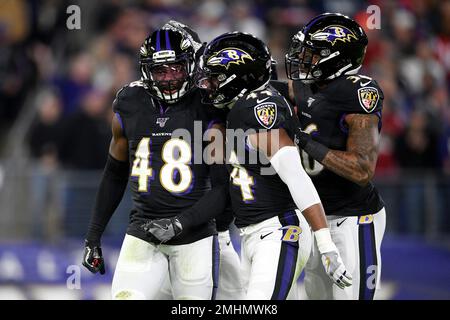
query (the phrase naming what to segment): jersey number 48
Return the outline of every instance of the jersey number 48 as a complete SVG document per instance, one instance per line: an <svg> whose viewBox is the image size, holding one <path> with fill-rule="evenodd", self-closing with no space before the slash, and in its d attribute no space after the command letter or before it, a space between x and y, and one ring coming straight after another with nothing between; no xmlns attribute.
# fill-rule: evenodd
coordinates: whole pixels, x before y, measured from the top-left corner
<svg viewBox="0 0 450 320"><path fill-rule="evenodd" d="M189 145L186 141L179 139L170 139L163 145L161 153L164 164L161 168L159 176L161 185L168 191L172 193L182 193L190 187L192 180L192 172L188 164L190 163L192 155L191 149ZM138 177L138 192L148 192L149 183L149 179L153 178L153 170L150 166L151 162L151 158L150 147L151 143L150 138L144 137L139 143L135 155L135 159L132 166L131 177ZM177 183L174 180L176 170L179 174L179 180ZM174 157L175 154L179 154L177 158Z"/></svg>

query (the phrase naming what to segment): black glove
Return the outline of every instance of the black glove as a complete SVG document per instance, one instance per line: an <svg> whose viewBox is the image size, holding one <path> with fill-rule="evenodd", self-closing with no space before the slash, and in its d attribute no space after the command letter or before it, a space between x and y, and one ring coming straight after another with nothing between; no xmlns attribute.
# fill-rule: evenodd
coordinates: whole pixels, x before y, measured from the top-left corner
<svg viewBox="0 0 450 320"><path fill-rule="evenodd" d="M316 160L321 163L324 159L329 151L329 148L322 144L314 140L311 135L306 133L298 127L295 130L294 142L309 155Z"/></svg>
<svg viewBox="0 0 450 320"><path fill-rule="evenodd" d="M105 274L105 265L104 260L102 255L102 251L100 245L94 245L90 244L88 240L85 240L85 248L84 252L82 265L86 267L90 272L95 273L100 272L101 275Z"/></svg>
<svg viewBox="0 0 450 320"><path fill-rule="evenodd" d="M171 218L167 218L151 220L142 225L142 228L147 232L151 234L156 238L163 243L168 241L180 234L182 232L183 228L180 222L176 216Z"/></svg>
<svg viewBox="0 0 450 320"><path fill-rule="evenodd" d="M309 141L312 139L310 135L306 133L299 128L296 128L295 133L294 141L300 148L304 149Z"/></svg>

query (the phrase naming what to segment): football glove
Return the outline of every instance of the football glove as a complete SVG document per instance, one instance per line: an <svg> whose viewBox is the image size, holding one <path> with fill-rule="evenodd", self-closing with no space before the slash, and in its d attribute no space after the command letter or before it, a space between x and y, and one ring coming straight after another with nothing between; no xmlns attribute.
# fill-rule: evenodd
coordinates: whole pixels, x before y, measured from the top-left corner
<svg viewBox="0 0 450 320"><path fill-rule="evenodd" d="M294 142L302 149L304 149L307 144L311 139L311 136L303 131L299 128L295 128L297 129L295 132L294 138Z"/></svg>
<svg viewBox="0 0 450 320"><path fill-rule="evenodd" d="M314 232L314 235L316 240L317 246L321 255L321 260L327 274L331 279L338 287L342 289L352 285L352 278L351 274L347 271L345 266L340 256L338 249L335 244L332 240L331 235L328 228L324 228Z"/></svg>
<svg viewBox="0 0 450 320"><path fill-rule="evenodd" d="M302 131L298 126L295 130L294 141L297 145L313 158L321 163L324 159L329 151L328 147L312 139L312 136Z"/></svg>
<svg viewBox="0 0 450 320"><path fill-rule="evenodd" d="M332 280L339 288L344 289L344 288L352 285L352 279L351 275L347 271L345 266L338 252L339 251L332 251L326 252L321 254L321 258L326 272Z"/></svg>
<svg viewBox="0 0 450 320"><path fill-rule="evenodd" d="M95 246L90 244L88 240L85 240L85 246L82 265L86 267L89 271L95 274L95 273L100 272L101 275L105 274L105 263L102 255L102 251L100 246Z"/></svg>
<svg viewBox="0 0 450 320"><path fill-rule="evenodd" d="M183 228L180 222L176 216L171 218L167 218L151 220L142 225L143 229L147 232L151 234L162 243L164 243L170 240L178 235L182 232Z"/></svg>

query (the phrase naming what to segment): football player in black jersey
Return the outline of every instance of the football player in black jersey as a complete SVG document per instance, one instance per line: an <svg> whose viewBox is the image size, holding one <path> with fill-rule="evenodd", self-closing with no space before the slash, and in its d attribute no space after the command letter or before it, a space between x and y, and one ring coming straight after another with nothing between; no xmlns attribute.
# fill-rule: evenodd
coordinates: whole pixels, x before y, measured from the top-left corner
<svg viewBox="0 0 450 320"><path fill-rule="evenodd" d="M333 239L337 246L346 266L353 276L353 286L340 291L326 276L319 264L317 251L313 250L305 270L305 285L308 296L313 299L374 299L375 289L379 287L381 266L380 248L385 228L385 214L384 203L371 181L374 174L377 158L377 150L381 126L381 117L383 94L376 81L369 77L357 73L362 65L368 41L365 31L354 21L343 14L325 13L314 18L293 36L286 58L286 70L289 81L289 90L282 89L296 104L302 129L297 132L297 142L301 149L302 162L306 171L310 176L321 198L327 217Z"/></svg>
<svg viewBox="0 0 450 320"><path fill-rule="evenodd" d="M106 166L99 188L95 206L88 230L83 263L90 271L104 273L105 269L100 242L101 236L110 218L120 202L128 181L132 192L134 207L130 215L130 221L120 253L113 279L112 290L113 299L155 299L169 273L173 299L213 299L217 282L219 253L215 226L213 220L181 230L182 220L170 220L176 236L164 243L148 231L151 220L161 218L169 219L182 212L188 211L194 215L202 211L223 212L227 196L227 180L221 178L220 165L207 166L202 159L195 159L197 149L202 151L205 143L193 138L198 127L202 135L208 128L215 127L221 120L216 111L202 105L198 90L193 90L193 76L196 52L201 46L190 35L167 25L155 31L145 41L140 52L141 81L135 81L119 91L113 105L115 115L112 121L112 137ZM187 136L179 136L174 132L180 128Z"/></svg>
<svg viewBox="0 0 450 320"><path fill-rule="evenodd" d="M236 226L242 231L241 260L246 288L247 299L286 299L308 258L311 247L311 233L306 219L314 232L318 247L326 271L336 284L343 288L351 285L351 276L342 262L339 252L332 240L320 200L310 179L301 166L299 152L292 140L293 131L298 123L290 105L275 89L268 85L271 74L272 59L267 47L263 42L249 34L238 32L222 34L208 44L200 61L197 85L204 90L204 100L219 108L229 109L227 117L227 152L230 151L227 164L230 174L230 191Z"/></svg>
<svg viewBox="0 0 450 320"><path fill-rule="evenodd" d="M233 220L233 216L231 206L229 202L224 211L217 215L218 210L184 210L181 217L175 216L168 218L155 219L148 222L146 226L146 230L151 233L161 241L165 242L176 236L184 229L189 229L205 221L214 217L218 236L217 235L220 251L218 285L215 300L239 300L244 298L244 294L240 269L240 260L231 240L229 228ZM197 33L188 26L174 20L169 20L164 27L180 31L198 46L201 42ZM224 185L228 183L228 175L225 166L214 166L214 181L219 185ZM214 159L210 159L211 163L224 164L222 140L218 141L213 147L215 155ZM164 285L156 299L161 299L168 300L173 298L170 282L168 276ZM201 48L196 50L196 62L203 52L204 43ZM223 129L223 124L213 126L217 129ZM200 211L207 212L207 216L199 215ZM214 142L215 136L208 137ZM224 133L218 132L222 138ZM179 222L183 220L183 225Z"/></svg>

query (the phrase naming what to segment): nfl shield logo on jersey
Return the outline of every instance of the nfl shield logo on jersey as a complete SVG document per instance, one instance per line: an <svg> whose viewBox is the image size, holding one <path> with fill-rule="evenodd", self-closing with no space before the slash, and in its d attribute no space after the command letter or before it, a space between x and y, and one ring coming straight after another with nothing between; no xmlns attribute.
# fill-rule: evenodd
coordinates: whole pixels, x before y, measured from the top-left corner
<svg viewBox="0 0 450 320"><path fill-rule="evenodd" d="M377 89L373 87L364 87L358 89L358 97L360 104L367 113L369 113L373 111L377 104L379 99L379 93Z"/></svg>
<svg viewBox="0 0 450 320"><path fill-rule="evenodd" d="M277 109L275 104L273 103L264 103L258 105L254 107L254 112L257 120L263 127L267 129L271 129L275 122L277 115Z"/></svg>
<svg viewBox="0 0 450 320"><path fill-rule="evenodd" d="M157 118L156 124L160 124L159 125L161 128L165 126L166 122L169 118L167 117L163 118Z"/></svg>

